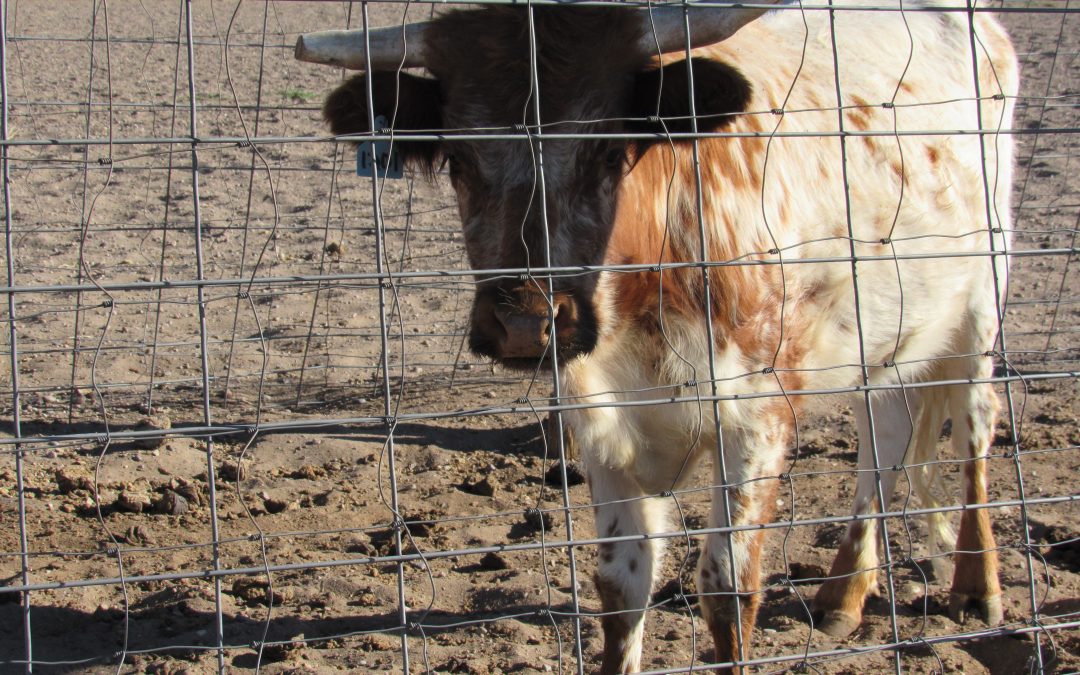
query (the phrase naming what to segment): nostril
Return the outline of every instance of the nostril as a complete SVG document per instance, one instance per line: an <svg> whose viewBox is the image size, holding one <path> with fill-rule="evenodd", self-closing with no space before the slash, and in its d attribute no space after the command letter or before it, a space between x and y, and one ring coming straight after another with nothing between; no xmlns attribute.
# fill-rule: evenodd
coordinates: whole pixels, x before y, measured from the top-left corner
<svg viewBox="0 0 1080 675"><path fill-rule="evenodd" d="M577 307L571 296L567 295L560 295L555 297L555 303L553 309L553 316L555 323L555 331L556 335L566 336L572 333L576 328L577 320Z"/></svg>

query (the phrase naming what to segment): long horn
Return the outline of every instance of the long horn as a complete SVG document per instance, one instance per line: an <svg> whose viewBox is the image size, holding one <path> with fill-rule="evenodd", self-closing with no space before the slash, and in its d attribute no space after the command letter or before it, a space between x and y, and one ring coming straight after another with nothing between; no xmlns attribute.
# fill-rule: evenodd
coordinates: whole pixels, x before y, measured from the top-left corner
<svg viewBox="0 0 1080 675"><path fill-rule="evenodd" d="M294 52L295 59L307 62L330 65L356 70L394 70L400 66L407 68L426 66L425 47L425 33L428 27L428 21L404 25L382 28L369 31L368 36L370 42L371 64L366 63L364 32L360 30L338 31L325 31L299 35Z"/></svg>
<svg viewBox="0 0 1080 675"><path fill-rule="evenodd" d="M786 0L751 0L747 2L731 2L731 7L719 7L715 6L696 8L689 6L690 48L697 48L722 41L734 35L741 28L771 9L767 7L746 7L745 4L763 5L778 4ZM637 47L643 54L658 54L657 45L661 54L685 49L686 43L683 6L662 6L649 11L641 10L644 33Z"/></svg>

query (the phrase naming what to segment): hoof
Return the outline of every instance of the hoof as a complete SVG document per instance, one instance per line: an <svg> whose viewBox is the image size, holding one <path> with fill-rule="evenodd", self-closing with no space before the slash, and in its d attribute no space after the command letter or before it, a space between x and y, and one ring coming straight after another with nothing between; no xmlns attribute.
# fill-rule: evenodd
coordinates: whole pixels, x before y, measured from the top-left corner
<svg viewBox="0 0 1080 675"><path fill-rule="evenodd" d="M856 616L837 610L826 611L817 609L812 615L815 629L835 638L845 638L858 628L861 622L861 616Z"/></svg>
<svg viewBox="0 0 1080 675"><path fill-rule="evenodd" d="M990 626L1000 624L1003 620L1003 612L1001 596L997 595L984 598L954 592L950 594L950 598L948 612L951 619L959 624L964 624L971 617L977 616Z"/></svg>

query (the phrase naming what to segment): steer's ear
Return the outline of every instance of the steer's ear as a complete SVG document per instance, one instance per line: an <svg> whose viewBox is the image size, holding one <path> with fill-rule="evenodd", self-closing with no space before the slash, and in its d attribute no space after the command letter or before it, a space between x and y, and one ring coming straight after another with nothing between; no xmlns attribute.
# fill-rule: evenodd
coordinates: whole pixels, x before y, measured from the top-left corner
<svg viewBox="0 0 1080 675"><path fill-rule="evenodd" d="M367 78L371 78L372 94L376 116L383 116L398 135L393 143L407 165L432 176L438 168L436 164L440 153L439 143L431 141L409 141L410 134L436 132L442 129L439 85L436 80L414 76L406 73L375 72L353 76L328 95L323 107L323 115L335 135L366 133L371 131L367 108Z"/></svg>
<svg viewBox="0 0 1080 675"><path fill-rule="evenodd" d="M630 103L629 116L636 120L628 124L628 131L639 133L692 133L689 78L685 59L659 68L653 68L637 75ZM736 116L747 109L752 91L751 85L737 69L724 62L695 57L691 59L694 88L694 110L698 119L698 132L710 132L720 130L732 123ZM652 140L636 140L639 156L649 147L662 139Z"/></svg>

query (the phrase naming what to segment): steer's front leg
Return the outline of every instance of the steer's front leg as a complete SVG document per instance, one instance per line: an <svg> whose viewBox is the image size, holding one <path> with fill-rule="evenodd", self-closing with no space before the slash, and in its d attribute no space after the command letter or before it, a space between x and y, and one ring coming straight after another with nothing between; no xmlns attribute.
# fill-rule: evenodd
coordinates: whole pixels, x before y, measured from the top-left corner
<svg viewBox="0 0 1080 675"><path fill-rule="evenodd" d="M664 547L663 540L638 537L624 541L602 542L598 549L598 570L594 578L602 606L601 622L604 635L604 649L601 673L609 674L638 672L640 665L645 609L649 601L656 572ZM597 536L601 538L630 537L662 531L667 521L667 510L663 500L655 497L646 497L632 476L624 471L589 465L589 482L595 507Z"/></svg>
<svg viewBox="0 0 1080 675"><path fill-rule="evenodd" d="M764 537L764 531L742 531L708 534L698 566L698 588L701 595L701 609L714 639L716 662L735 662L749 658L750 641L760 601L760 558ZM763 424L760 428L724 433L725 470L722 475L719 459L714 457L714 484L710 527L740 526L765 523L771 520L775 499L777 482L767 476L777 476L783 455L782 439L787 436L781 424ZM730 671L741 672L736 666Z"/></svg>

